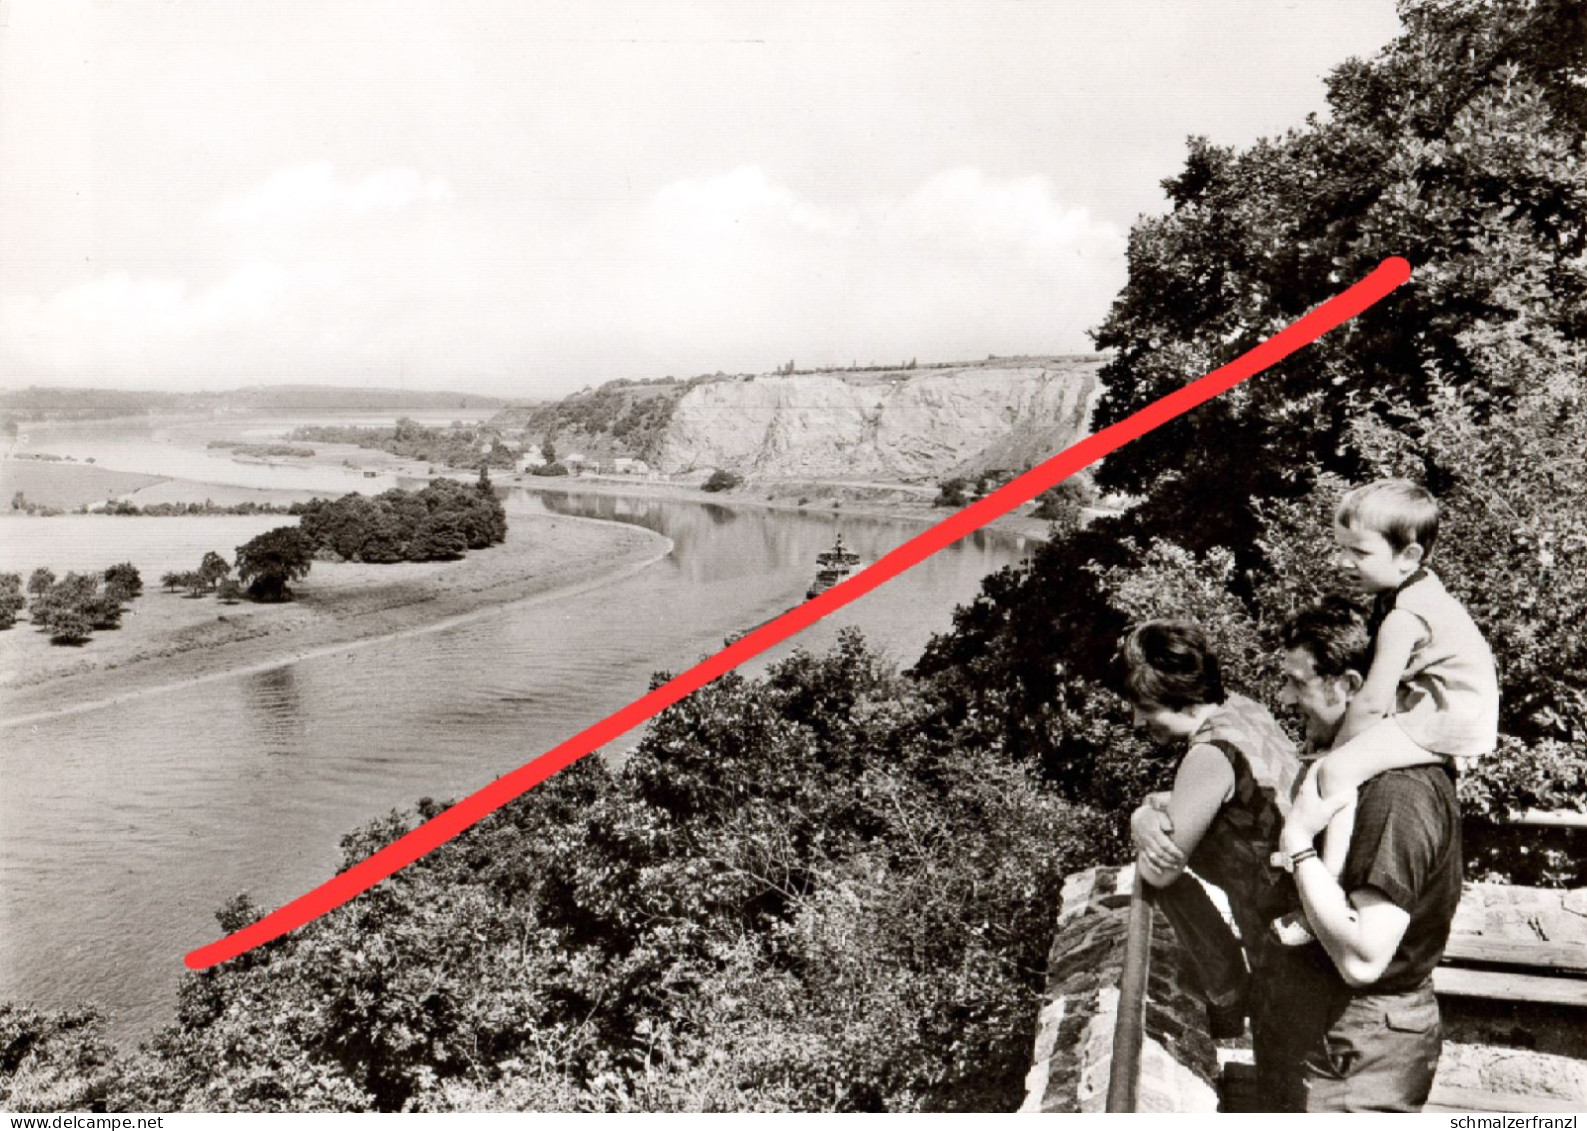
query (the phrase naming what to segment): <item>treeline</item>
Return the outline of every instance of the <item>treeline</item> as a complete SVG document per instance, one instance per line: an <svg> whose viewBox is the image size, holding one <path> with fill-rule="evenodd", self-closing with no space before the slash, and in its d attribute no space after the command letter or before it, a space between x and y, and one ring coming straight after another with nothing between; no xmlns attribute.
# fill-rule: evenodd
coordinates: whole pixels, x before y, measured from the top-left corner
<svg viewBox="0 0 1587 1131"><path fill-rule="evenodd" d="M307 458L315 455L314 449L290 444L257 444L238 441L216 440L208 442L207 447L211 449L231 450L238 455L261 458L270 457L284 457Z"/></svg>
<svg viewBox="0 0 1587 1131"><path fill-rule="evenodd" d="M286 514L295 513L291 505L246 501L234 504L216 504L211 501L158 503L139 506L123 500L111 500L96 512L84 509L83 513L96 513L121 517L163 517Z"/></svg>
<svg viewBox="0 0 1587 1131"><path fill-rule="evenodd" d="M304 504L293 504L291 511L300 516L299 530L313 552L346 560L381 563L451 559L505 540L507 529L506 514L484 470L477 484L468 486L440 477L416 493L393 488L375 497L349 494L337 500L314 499Z"/></svg>
<svg viewBox="0 0 1587 1131"><path fill-rule="evenodd" d="M69 572L59 579L49 567L39 567L28 578L25 597L20 575L13 573L0 574L0 630L15 627L19 613L26 607L32 624L49 634L53 644L79 644L88 639L93 631L118 628L125 606L142 594L142 581L138 569L129 562L110 566L101 574Z"/></svg>
<svg viewBox="0 0 1587 1131"><path fill-rule="evenodd" d="M367 427L314 425L295 428L286 436L289 441L346 444L388 452L397 456L450 467L475 468L485 465L493 468L510 469L515 465L515 452L503 444L500 433L489 427L475 428L455 422L451 426L430 428L404 416L391 429Z"/></svg>

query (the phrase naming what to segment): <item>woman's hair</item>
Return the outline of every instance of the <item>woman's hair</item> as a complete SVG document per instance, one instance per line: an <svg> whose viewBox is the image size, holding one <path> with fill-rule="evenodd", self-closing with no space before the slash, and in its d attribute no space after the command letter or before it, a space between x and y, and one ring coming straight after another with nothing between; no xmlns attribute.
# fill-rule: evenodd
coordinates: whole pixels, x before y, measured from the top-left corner
<svg viewBox="0 0 1587 1131"><path fill-rule="evenodd" d="M1125 697L1137 704L1159 706L1175 711L1203 704L1221 704L1226 698L1218 660L1210 651L1203 630L1192 622L1176 620L1154 620L1140 624L1128 633L1121 644L1120 655L1124 668L1123 683Z"/></svg>

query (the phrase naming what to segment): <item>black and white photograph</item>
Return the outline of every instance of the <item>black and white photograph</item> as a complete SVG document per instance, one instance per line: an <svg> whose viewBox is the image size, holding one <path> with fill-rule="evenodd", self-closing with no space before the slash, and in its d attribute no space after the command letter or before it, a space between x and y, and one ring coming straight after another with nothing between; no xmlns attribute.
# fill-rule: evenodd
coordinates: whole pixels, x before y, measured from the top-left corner
<svg viewBox="0 0 1587 1131"><path fill-rule="evenodd" d="M188 1113L1369 1112L1520 1113L1564 1129L1587 1111L1587 6L1584 0L589 0L0 0L0 1107L16 1127Z"/></svg>

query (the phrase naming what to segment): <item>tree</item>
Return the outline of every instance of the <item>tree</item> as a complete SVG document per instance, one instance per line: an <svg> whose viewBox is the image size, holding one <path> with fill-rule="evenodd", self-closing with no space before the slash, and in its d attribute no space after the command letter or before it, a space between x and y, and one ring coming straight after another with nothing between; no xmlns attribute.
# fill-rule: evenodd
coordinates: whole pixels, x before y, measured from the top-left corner
<svg viewBox="0 0 1587 1131"><path fill-rule="evenodd" d="M48 603L41 609L35 608L32 619L49 632L52 644L78 644L88 639L93 631L93 620L87 608L83 605L62 600L52 603Z"/></svg>
<svg viewBox="0 0 1587 1131"><path fill-rule="evenodd" d="M15 625L18 613L25 607L26 603L20 575L13 573L0 573L0 629L8 629Z"/></svg>
<svg viewBox="0 0 1587 1131"><path fill-rule="evenodd" d="M197 572L198 577L205 588L213 590L217 584L231 572L231 567L224 557L213 551L208 551L203 557Z"/></svg>
<svg viewBox="0 0 1587 1131"><path fill-rule="evenodd" d="M742 483L742 478L729 470L717 468L702 486L702 490L713 493L731 489Z"/></svg>
<svg viewBox="0 0 1587 1131"><path fill-rule="evenodd" d="M307 576L312 565L312 551L298 528L289 526L276 528L262 534L237 548L236 569L241 583L246 586L250 597L258 601L279 601L292 599L289 583Z"/></svg>
<svg viewBox="0 0 1587 1131"><path fill-rule="evenodd" d="M933 506L946 507L963 507L968 501L967 491L971 485L967 480L961 477L953 477L943 481L939 485L939 491L933 502Z"/></svg>
<svg viewBox="0 0 1587 1131"><path fill-rule="evenodd" d="M131 562L122 562L106 569L103 576L107 595L120 605L141 596L143 586L140 572Z"/></svg>
<svg viewBox="0 0 1587 1131"><path fill-rule="evenodd" d="M176 571L172 571L162 574L160 581L161 587L169 591L174 591L176 588L181 587L185 584L184 580L185 574Z"/></svg>
<svg viewBox="0 0 1587 1131"><path fill-rule="evenodd" d="M1106 719L1108 664L1122 627L1150 604L1131 578L1154 577L1162 593L1193 591L1224 634L1270 656L1284 616L1336 582L1327 568L1332 503L1344 486L1395 473L1426 483L1446 508L1433 564L1490 637L1503 679L1502 727L1507 743L1557 743L1587 765L1587 636L1573 628L1587 619L1587 573L1580 569L1587 498L1580 457L1587 440L1580 375L1587 363L1587 183L1581 176L1587 127L1587 48L1578 5L1557 0L1408 0L1400 6L1405 31L1374 59L1343 64L1328 79L1331 114L1241 150L1192 139L1182 172L1165 183L1171 210L1137 223L1129 238L1129 278L1095 337L1110 353L1093 427L1107 426L1246 350L1396 253L1413 262L1411 283L1354 320L1242 386L1113 453L1096 473L1100 485L1141 499L1128 513L1061 534L1022 570L995 576L917 667L941 690L946 718L998 726L1008 747L1038 759L1072 797L1120 796L1137 748ZM1277 690L1271 668L1249 664L1240 688L1261 695ZM1515 760L1494 758L1494 774Z"/></svg>
<svg viewBox="0 0 1587 1131"><path fill-rule="evenodd" d="M552 439L548 437L541 443L541 454L546 463L549 464L556 462L556 449Z"/></svg>
<svg viewBox="0 0 1587 1131"><path fill-rule="evenodd" d="M39 567L31 574L27 584L27 589L30 595L37 597L47 592L55 583L56 577L53 571L47 567Z"/></svg>
<svg viewBox="0 0 1587 1131"><path fill-rule="evenodd" d="M218 587L218 597L224 603L230 605L238 603L242 596L242 590L238 581L230 577L222 578Z"/></svg>

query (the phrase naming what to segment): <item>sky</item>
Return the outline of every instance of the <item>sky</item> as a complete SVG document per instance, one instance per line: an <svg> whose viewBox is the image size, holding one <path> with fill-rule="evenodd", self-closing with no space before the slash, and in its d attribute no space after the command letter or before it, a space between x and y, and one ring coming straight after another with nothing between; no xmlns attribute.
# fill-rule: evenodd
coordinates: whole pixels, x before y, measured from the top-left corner
<svg viewBox="0 0 1587 1131"><path fill-rule="evenodd" d="M1082 353L1125 277L1125 243L1133 221L1166 208L1159 181L1179 171L1187 135L1243 146L1326 112L1324 76L1347 57L1371 55L1397 32L1392 0L592 0L307 0L0 0L0 383L189 390L287 382L555 396L608 380L830 365L943 361L1016 354Z"/></svg>

